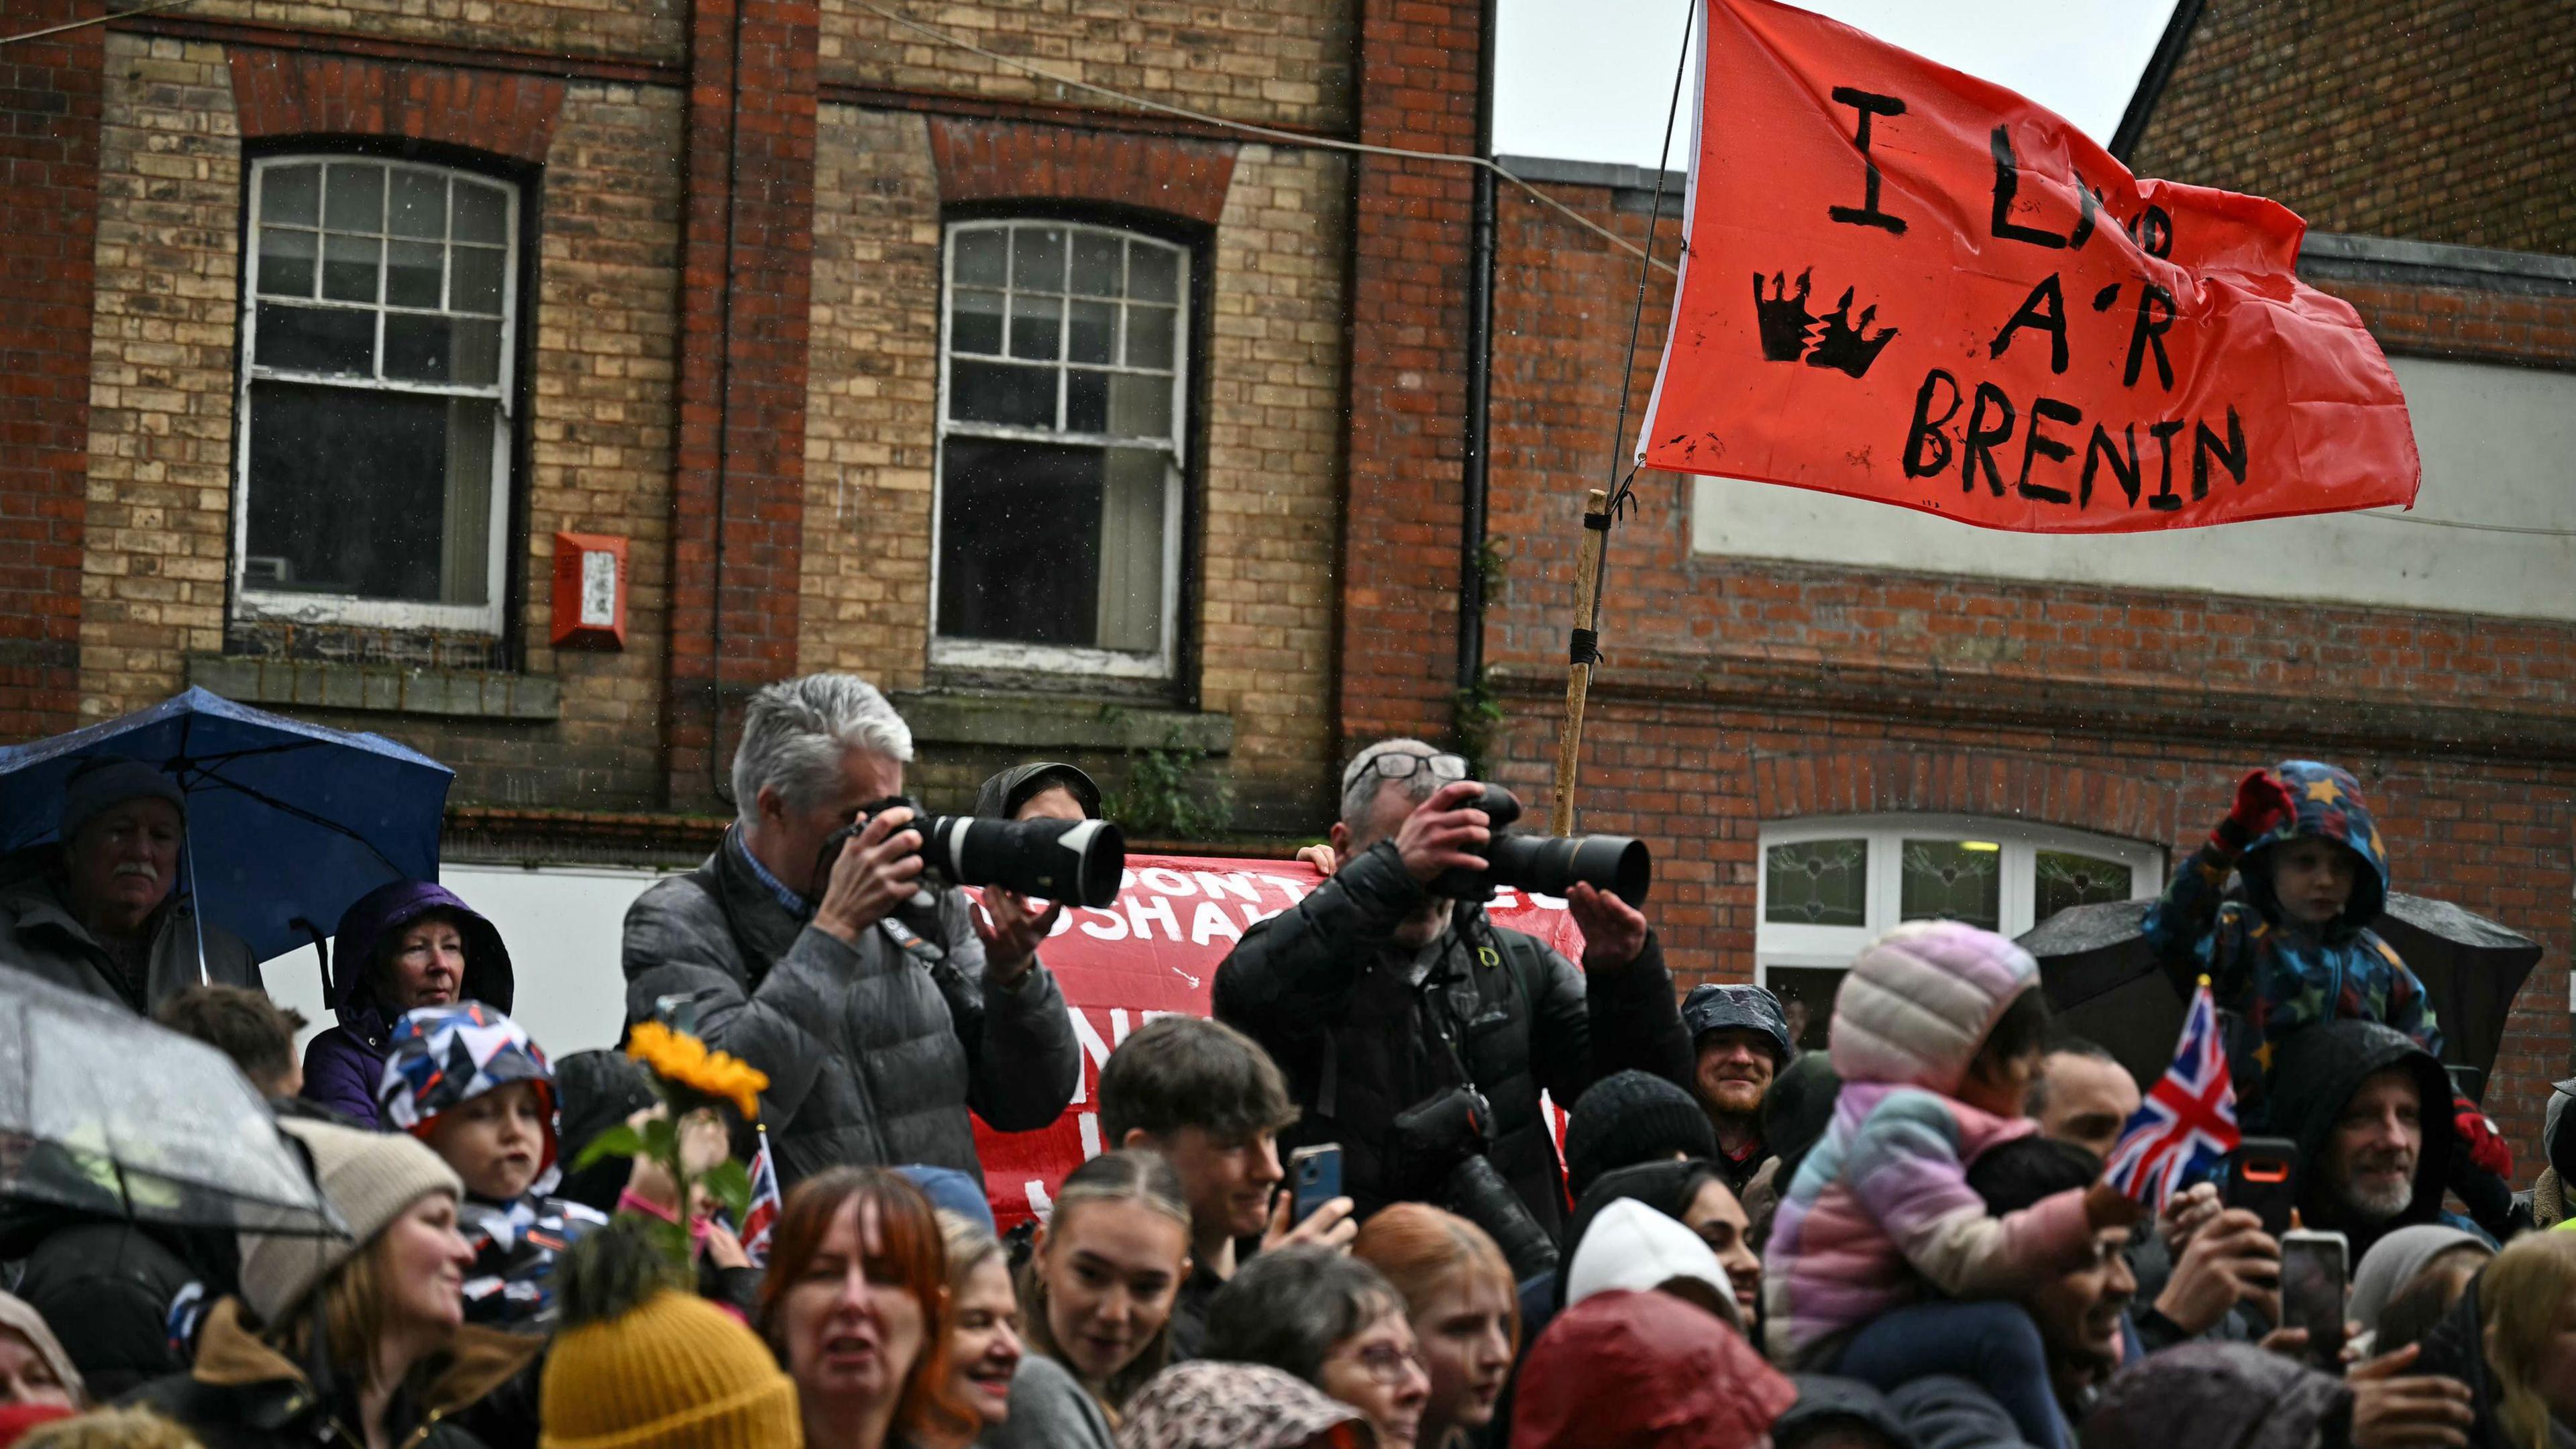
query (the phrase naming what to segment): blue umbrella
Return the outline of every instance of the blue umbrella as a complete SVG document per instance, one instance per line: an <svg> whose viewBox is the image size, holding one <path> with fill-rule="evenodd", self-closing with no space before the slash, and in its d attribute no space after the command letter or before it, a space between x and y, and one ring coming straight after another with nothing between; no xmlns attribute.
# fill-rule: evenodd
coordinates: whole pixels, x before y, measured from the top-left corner
<svg viewBox="0 0 2576 1449"><path fill-rule="evenodd" d="M382 736L333 730L240 705L200 688L191 688L159 705L72 732L0 750L0 854L42 844L56 837L67 779L82 760L103 754L136 758L166 771L189 799L183 867L201 918L236 935L263 961L332 932L341 913L367 891L395 879L437 879L440 828L453 770Z"/></svg>

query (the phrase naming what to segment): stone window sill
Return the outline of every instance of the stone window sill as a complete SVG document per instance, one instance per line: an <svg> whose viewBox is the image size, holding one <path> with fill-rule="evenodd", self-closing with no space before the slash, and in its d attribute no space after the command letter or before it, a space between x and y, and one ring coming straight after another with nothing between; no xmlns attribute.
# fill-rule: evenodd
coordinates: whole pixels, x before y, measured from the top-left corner
<svg viewBox="0 0 2576 1449"><path fill-rule="evenodd" d="M234 700L249 704L529 722L552 722L560 716L560 685L554 677L494 671L419 669L394 666L192 653L187 659L187 682Z"/></svg>
<svg viewBox="0 0 2576 1449"><path fill-rule="evenodd" d="M919 742L1041 750L1129 752L1176 747L1209 756L1225 756L1232 750L1233 722L1229 715L1061 697L932 691L896 692L891 699Z"/></svg>

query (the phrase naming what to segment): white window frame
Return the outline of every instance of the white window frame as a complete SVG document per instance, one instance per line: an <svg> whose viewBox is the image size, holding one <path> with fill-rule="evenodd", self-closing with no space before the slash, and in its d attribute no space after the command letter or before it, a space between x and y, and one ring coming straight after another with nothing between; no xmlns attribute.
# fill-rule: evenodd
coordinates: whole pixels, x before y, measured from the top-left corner
<svg viewBox="0 0 2576 1449"><path fill-rule="evenodd" d="M1865 945L1901 920L1901 853L1904 840L1979 841L1995 843L2001 856L1998 916L2002 935L2018 937L2032 928L2036 894L2035 858L2041 850L2064 850L2128 864L2131 872L2131 899L2151 899L2164 888L2165 850L2147 843L2067 829L1964 815L1899 813L1833 817L1806 817L1764 824L1759 832L1756 858L1756 979L1768 986L1770 968L1847 968ZM1773 923L1767 919L1768 853L1773 846L1811 841L1856 838L1868 840L1865 923L1858 927Z"/></svg>
<svg viewBox="0 0 2576 1449"><path fill-rule="evenodd" d="M1192 344L1192 254L1187 247L1131 229L1035 216L1005 216L950 222L943 234L939 319L936 443L934 447L930 553L930 663L937 666L1019 673L1084 674L1136 680L1169 680L1175 669L1189 422L1188 401ZM1157 450L1166 454L1159 642L1152 654L1089 647L941 637L938 618L947 439L954 435L1069 446ZM1170 438L1152 439L951 420L949 409L957 238L969 232L1009 229L1020 226L1045 226L1073 233L1089 232L1170 251L1177 260ZM1067 362L1057 360L1058 416L1063 415ZM1107 371L1147 371L1125 368L1123 362Z"/></svg>
<svg viewBox="0 0 2576 1449"><path fill-rule="evenodd" d="M325 151L260 157L252 162L247 193L248 226L243 247L232 552L231 571L236 616L397 629L426 629L501 634L506 598L516 380L521 188L488 173L361 154ZM390 173L403 171L459 177L503 191L506 201L499 355L495 385L484 386L352 377L262 366L257 361L261 209L266 173L272 166L378 164ZM478 605L371 599L351 595L259 590L247 578L253 383L262 380L378 392L495 400L486 602ZM296 305L370 310L377 316L377 355L381 364L389 265L379 262L379 300L371 304L305 298Z"/></svg>

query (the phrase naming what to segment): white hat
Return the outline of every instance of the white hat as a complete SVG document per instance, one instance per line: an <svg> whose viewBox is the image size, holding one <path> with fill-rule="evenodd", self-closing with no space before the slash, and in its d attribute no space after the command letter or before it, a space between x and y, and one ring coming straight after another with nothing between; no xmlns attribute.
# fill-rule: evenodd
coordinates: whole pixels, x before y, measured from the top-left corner
<svg viewBox="0 0 2576 1449"><path fill-rule="evenodd" d="M1745 1329L1730 1277L1711 1249L1685 1225L1636 1199L1619 1199L1602 1208L1590 1222L1567 1270L1566 1308L1598 1293L1617 1290L1653 1291L1677 1280L1697 1282L1713 1290L1719 1315L1740 1332Z"/></svg>

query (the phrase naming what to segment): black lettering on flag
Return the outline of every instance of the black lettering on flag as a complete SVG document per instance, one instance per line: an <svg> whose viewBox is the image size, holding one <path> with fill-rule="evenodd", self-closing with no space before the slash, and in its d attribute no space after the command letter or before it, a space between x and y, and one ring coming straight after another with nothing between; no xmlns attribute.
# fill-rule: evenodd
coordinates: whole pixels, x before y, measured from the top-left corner
<svg viewBox="0 0 2576 1449"><path fill-rule="evenodd" d="M1989 358L1999 358L2006 353L2017 330L2026 326L2038 327L2051 333L2052 345L2051 371L2062 375L2068 367L2068 344L2064 313L2064 303L2059 275L2052 273L2034 287L2026 299L1990 343Z"/></svg>
<svg viewBox="0 0 2576 1449"><path fill-rule="evenodd" d="M2149 255L2161 259L2169 258L2174 240L2170 216L2160 207L2150 204L2129 224L2127 230L2138 246Z"/></svg>
<svg viewBox="0 0 2576 1449"><path fill-rule="evenodd" d="M2134 423L2125 425L2126 445L2125 462L2103 425L2096 422L2089 442L2080 481L2079 507L2089 508L2099 464L2107 461L2130 506L2137 506L2140 488L2140 473Z"/></svg>
<svg viewBox="0 0 2576 1449"><path fill-rule="evenodd" d="M2166 420L2150 425L2150 432L2160 448L2160 471L2158 492L2147 499L2148 508L2159 511L2179 511L2184 501L2172 491L2171 439L2187 425L2183 420Z"/></svg>
<svg viewBox="0 0 2576 1449"><path fill-rule="evenodd" d="M2063 249L2067 244L2066 238L2043 229L2020 226L2010 221L2009 216L2018 185L2018 170L2007 127L1999 124L1991 133L1991 148L1996 170L1991 217L1991 232L1998 238L2054 249Z"/></svg>
<svg viewBox="0 0 2576 1449"><path fill-rule="evenodd" d="M2004 497L2005 489L1992 454L1993 449L2008 440L2015 427L2016 412L2007 394L1992 382L1980 382L1975 391L1973 408L1964 439L1962 471L1962 492L1973 491L1981 462L1991 491L1995 497ZM1984 424L1990 401L1999 410L2000 422L1991 429Z"/></svg>
<svg viewBox="0 0 2576 1449"><path fill-rule="evenodd" d="M2193 479L2192 496L2195 501L2205 498L2208 490L2209 460L2214 456L2240 486L2246 482L2248 458L2241 423L2236 410L2231 404L2226 409L2227 435L2223 447L2218 436L2203 422L2196 422L2192 469Z"/></svg>
<svg viewBox="0 0 2576 1449"><path fill-rule="evenodd" d="M2035 454L2055 461L2063 461L2072 455L2072 445L2043 435L2043 424L2053 421L2071 425L2080 424L2084 417L2079 407L2043 395L2035 400L2025 442L2025 457L2014 489L2021 497L2061 504L2074 501L2064 489L2031 483L2030 476Z"/></svg>
<svg viewBox="0 0 2576 1449"><path fill-rule="evenodd" d="M2070 248L2081 249L2088 242L2096 227L2097 216L2103 199L2102 194L2091 188L2079 175L2076 180L2080 206L2079 223L2069 237Z"/></svg>
<svg viewBox="0 0 2576 1449"><path fill-rule="evenodd" d="M1936 367L1928 372L1918 392L1903 461L1906 475L1910 478L1933 477L1946 470L1951 461L1952 444L1943 427L1956 413L1961 404L1961 396L1954 377ZM1937 419L1929 416L1936 383L1949 389L1948 406Z"/></svg>
<svg viewBox="0 0 2576 1449"><path fill-rule="evenodd" d="M1853 141L1864 157L1865 173L1863 204L1859 207L1829 206L1829 219L1842 223L1881 228L1896 236L1906 233L1906 220L1880 210L1882 175L1870 153L1873 116L1899 116L1906 112L1906 103L1898 98L1866 92L1853 87L1839 86L1830 91L1833 102L1855 108L1858 114Z"/></svg>
<svg viewBox="0 0 2576 1449"><path fill-rule="evenodd" d="M2175 379L2163 338L2175 322L2176 310L2173 295L2152 281L2142 281L2123 378L2124 386L2134 386L2139 379L2145 350L2152 343L2160 384L2170 392Z"/></svg>

